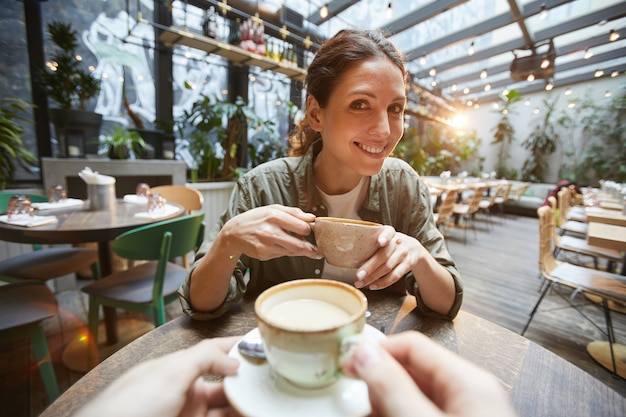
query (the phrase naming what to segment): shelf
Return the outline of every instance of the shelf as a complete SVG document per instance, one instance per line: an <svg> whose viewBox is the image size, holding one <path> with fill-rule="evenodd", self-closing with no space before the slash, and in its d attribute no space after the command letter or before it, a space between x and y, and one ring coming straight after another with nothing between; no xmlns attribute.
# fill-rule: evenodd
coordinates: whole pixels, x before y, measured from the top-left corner
<svg viewBox="0 0 626 417"><path fill-rule="evenodd" d="M169 45L182 45L221 56L232 62L250 66L256 66L262 69L283 74L291 78L302 81L305 79L306 71L301 68L282 64L261 55L247 51L237 46L222 42L199 34L193 33L173 27L171 27L161 33L160 40Z"/></svg>

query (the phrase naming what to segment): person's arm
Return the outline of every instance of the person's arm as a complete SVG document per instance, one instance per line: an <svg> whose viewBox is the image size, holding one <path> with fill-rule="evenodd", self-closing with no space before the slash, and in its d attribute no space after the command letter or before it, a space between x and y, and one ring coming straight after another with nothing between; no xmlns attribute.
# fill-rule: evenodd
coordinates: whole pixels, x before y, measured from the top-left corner
<svg viewBox="0 0 626 417"><path fill-rule="evenodd" d="M516 415L504 390L497 379L491 374L441 346L421 333L410 331L391 336L379 342L373 341L363 341L343 363L343 369L346 374L363 380L367 384L373 415L385 417L395 417L414 416L418 410L421 417L465 416L498 417L512 417Z"/></svg>
<svg viewBox="0 0 626 417"><path fill-rule="evenodd" d="M285 256L304 256L318 259L320 256L315 247L299 236L307 236L311 231L310 224L316 217L297 208L275 205L270 205L249 210L233 217L225 223L207 252L193 270L190 280L189 299L194 310L209 312L219 307L226 297L232 275L238 260L242 255L261 260L267 260Z"/></svg>
<svg viewBox="0 0 626 417"><path fill-rule="evenodd" d="M204 375L224 376L236 374L239 364L238 360L228 356L228 352L239 337L207 339L189 348L172 353L157 359L148 360L136 366L116 380L81 409L75 417L127 417L184 416L213 415L231 415L232 413L221 383L208 382L203 379Z"/></svg>

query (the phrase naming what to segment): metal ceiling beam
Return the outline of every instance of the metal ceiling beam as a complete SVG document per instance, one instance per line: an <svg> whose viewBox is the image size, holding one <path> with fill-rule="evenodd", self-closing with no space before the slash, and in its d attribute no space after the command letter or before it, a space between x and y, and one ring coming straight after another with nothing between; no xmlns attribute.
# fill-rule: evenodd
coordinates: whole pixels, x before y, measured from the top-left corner
<svg viewBox="0 0 626 417"><path fill-rule="evenodd" d="M557 37L598 23L603 20L614 20L626 16L626 9L620 4L570 21L566 23L553 26L542 31L538 31L535 35L536 42L539 42ZM464 65L480 61L487 58L518 49L524 49L523 41L519 39L481 51L477 51L472 57L466 56L443 63L436 64L438 73ZM418 78L423 78L428 76L428 69L424 69L416 74ZM606 39L608 40L608 34Z"/></svg>
<svg viewBox="0 0 626 417"><path fill-rule="evenodd" d="M525 24L525 17L521 13L517 4L517 0L508 0L510 10L513 17L519 26L525 41L526 41L526 47L529 49L533 47L534 43L527 28Z"/></svg>
<svg viewBox="0 0 626 417"><path fill-rule="evenodd" d="M623 58L626 54L626 47L596 55L588 59L582 59L568 62L564 64L556 65L555 66L560 72L564 72L585 67L596 68L601 67L602 63L616 59ZM510 86L515 82L508 78L495 81L490 83L492 90L498 90ZM591 69L586 76L590 79L594 79L593 74L596 69ZM450 96L458 98L464 95L461 91ZM561 82L561 78L554 78L552 82ZM545 86L546 80L537 80ZM469 94L482 94L482 92L475 92ZM612 67L610 71L614 70Z"/></svg>
<svg viewBox="0 0 626 417"><path fill-rule="evenodd" d="M514 23L515 20L510 12L506 12L476 24L476 25L462 30L404 52L408 60L412 60L422 56L447 47L453 44L468 40L493 31ZM531 4L524 8L523 17L526 18L538 13L541 9L541 6L545 4L546 9L554 8L572 1L573 0L563 0L543 1L539 0ZM518 44L522 45L518 49L524 48L525 44L521 39Z"/></svg>
<svg viewBox="0 0 626 417"><path fill-rule="evenodd" d="M590 48L606 44L607 42L608 34L604 35L600 35L584 40L561 46L557 50L557 58L563 56ZM480 70L440 82L439 85L442 89L448 88L454 84L458 85L479 79ZM495 74L510 70L510 62L498 65L485 68L489 74ZM626 39L626 28L616 31L621 36L617 42L624 42ZM439 71L439 66L437 71L441 74L444 71Z"/></svg>
<svg viewBox="0 0 626 417"><path fill-rule="evenodd" d="M599 79L592 75L586 74L578 74L554 82L554 86L555 88L578 84ZM545 83L539 82L534 82L520 88L515 88L523 94L527 94L546 90L545 89ZM479 96L475 99L482 105L499 100L499 92L491 90L492 91ZM622 64L614 68L614 70L618 71L622 74L626 71L626 64ZM606 74L602 79L611 75ZM625 76L621 74L620 77Z"/></svg>
<svg viewBox="0 0 626 417"><path fill-rule="evenodd" d="M395 35L436 16L467 2L468 0L438 0L440 1L430 3L399 18L380 28L390 34Z"/></svg>
<svg viewBox="0 0 626 417"><path fill-rule="evenodd" d="M329 2L325 2L328 8L328 15L326 18L322 18L319 13L319 9L314 12L309 16L305 18L310 22L315 25L319 25L323 23L337 15L347 9L351 6L359 2L361 0L334 0Z"/></svg>

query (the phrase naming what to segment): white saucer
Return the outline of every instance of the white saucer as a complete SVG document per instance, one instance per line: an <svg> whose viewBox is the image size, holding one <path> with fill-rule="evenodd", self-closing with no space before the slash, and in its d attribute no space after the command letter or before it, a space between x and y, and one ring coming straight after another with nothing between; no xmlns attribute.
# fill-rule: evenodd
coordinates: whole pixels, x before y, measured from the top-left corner
<svg viewBox="0 0 626 417"><path fill-rule="evenodd" d="M241 362L237 374L224 378L224 386L225 392L232 406L244 416L251 417L362 417L371 413L367 387L364 381L342 376L332 385L320 389L310 390L304 389L294 386L274 373L265 360L256 361L242 356L235 345L228 354ZM377 339L384 338L384 334L366 323L363 334ZM243 337L260 337L257 327Z"/></svg>

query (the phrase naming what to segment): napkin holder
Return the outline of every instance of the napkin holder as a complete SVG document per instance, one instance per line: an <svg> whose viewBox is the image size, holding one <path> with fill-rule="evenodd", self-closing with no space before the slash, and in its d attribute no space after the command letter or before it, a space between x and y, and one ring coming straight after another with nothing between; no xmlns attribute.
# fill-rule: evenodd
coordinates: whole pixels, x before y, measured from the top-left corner
<svg viewBox="0 0 626 417"><path fill-rule="evenodd" d="M110 184L87 184L87 193L89 208L92 211L112 210L114 208L116 197L115 182Z"/></svg>

